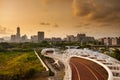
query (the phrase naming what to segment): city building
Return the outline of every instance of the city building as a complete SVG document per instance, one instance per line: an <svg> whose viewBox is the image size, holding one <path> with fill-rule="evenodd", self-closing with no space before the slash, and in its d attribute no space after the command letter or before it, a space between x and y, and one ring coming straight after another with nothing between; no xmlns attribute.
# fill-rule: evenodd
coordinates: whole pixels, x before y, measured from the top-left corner
<svg viewBox="0 0 120 80"><path fill-rule="evenodd" d="M17 27L17 30L16 35L11 35L11 42L15 42L19 43L21 41L20 32L20 27Z"/></svg>
<svg viewBox="0 0 120 80"><path fill-rule="evenodd" d="M75 42L76 41L76 37L73 35L67 35L67 41L70 42Z"/></svg>
<svg viewBox="0 0 120 80"><path fill-rule="evenodd" d="M16 34L12 35L11 34L11 38L10 42L20 43L21 42L29 42L28 37L27 39L27 35L25 35L21 36L20 31L20 27L17 27L17 29Z"/></svg>
<svg viewBox="0 0 120 80"><path fill-rule="evenodd" d="M110 44L115 45L120 45L120 36L119 38L117 37L113 38L111 38L112 43Z"/></svg>
<svg viewBox="0 0 120 80"><path fill-rule="evenodd" d="M120 37L103 37L105 38L100 38L98 41L103 45L120 45Z"/></svg>
<svg viewBox="0 0 120 80"><path fill-rule="evenodd" d="M85 40L86 36L86 34L77 34L77 41L79 42L83 42Z"/></svg>
<svg viewBox="0 0 120 80"><path fill-rule="evenodd" d="M21 39L20 34L20 27L17 27L16 39L16 42L20 42Z"/></svg>
<svg viewBox="0 0 120 80"><path fill-rule="evenodd" d="M104 45L104 38L99 38L98 41L99 43L100 41L100 45Z"/></svg>
<svg viewBox="0 0 120 80"><path fill-rule="evenodd" d="M28 42L28 40L27 35L23 35L21 38L21 42Z"/></svg>
<svg viewBox="0 0 120 80"><path fill-rule="evenodd" d="M118 39L118 45L120 45L120 36Z"/></svg>
<svg viewBox="0 0 120 80"><path fill-rule="evenodd" d="M104 45L112 45L112 41L110 37L106 37L108 38L104 38Z"/></svg>
<svg viewBox="0 0 120 80"><path fill-rule="evenodd" d="M45 38L44 40L48 42L51 42L52 41L51 38Z"/></svg>
<svg viewBox="0 0 120 80"><path fill-rule="evenodd" d="M44 40L44 32L38 32L38 42L40 42Z"/></svg>
<svg viewBox="0 0 120 80"><path fill-rule="evenodd" d="M11 35L11 42L16 42L16 35Z"/></svg>
<svg viewBox="0 0 120 80"><path fill-rule="evenodd" d="M32 37L31 35L31 42L36 43L38 42L38 36L37 35L33 35Z"/></svg>
<svg viewBox="0 0 120 80"><path fill-rule="evenodd" d="M82 42L80 43L86 42L95 41L94 37L86 36L86 34L77 34L77 36L72 35L68 35L66 39L66 41L73 42Z"/></svg>
<svg viewBox="0 0 120 80"><path fill-rule="evenodd" d="M63 40L59 37L52 37L51 41L54 42L61 42Z"/></svg>
<svg viewBox="0 0 120 80"><path fill-rule="evenodd" d="M46 40L44 41L53 42L62 42L60 41L69 42L80 42L82 44L83 43L94 42L95 41L94 37L88 36L85 35L87 34L82 34L78 33L76 36L72 35L68 35L64 38L62 39L59 37L45 38L44 35L45 33L42 31L40 31L36 34L38 35L35 35L31 36L31 39L29 39L28 40L27 35L25 35L21 36L20 31L20 27L17 27L17 29L16 34L11 35L11 39L10 42L14 42L18 43L23 42L32 42L36 43ZM102 45L120 45L120 37L106 37L102 38L98 39L98 40L101 44ZM5 42L7 40L0 39L0 42L4 42L3 41Z"/></svg>

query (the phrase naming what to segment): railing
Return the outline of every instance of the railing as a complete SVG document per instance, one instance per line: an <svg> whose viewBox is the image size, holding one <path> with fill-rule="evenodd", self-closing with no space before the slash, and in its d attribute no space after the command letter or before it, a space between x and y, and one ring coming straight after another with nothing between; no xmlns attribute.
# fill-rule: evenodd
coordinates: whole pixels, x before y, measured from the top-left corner
<svg viewBox="0 0 120 80"><path fill-rule="evenodd" d="M49 71L48 67L47 67L38 54L34 49L34 51L36 55L42 64L44 68L45 66L46 71Z"/></svg>

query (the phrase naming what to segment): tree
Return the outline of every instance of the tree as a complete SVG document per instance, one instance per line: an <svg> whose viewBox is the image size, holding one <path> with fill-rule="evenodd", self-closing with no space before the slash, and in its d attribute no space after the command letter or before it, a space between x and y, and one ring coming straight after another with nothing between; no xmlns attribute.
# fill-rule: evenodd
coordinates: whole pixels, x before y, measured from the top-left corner
<svg viewBox="0 0 120 80"><path fill-rule="evenodd" d="M6 51L4 47L1 45L0 46L0 52L2 52Z"/></svg>
<svg viewBox="0 0 120 80"><path fill-rule="evenodd" d="M120 50L119 49L115 49L114 52L114 57L120 61Z"/></svg>

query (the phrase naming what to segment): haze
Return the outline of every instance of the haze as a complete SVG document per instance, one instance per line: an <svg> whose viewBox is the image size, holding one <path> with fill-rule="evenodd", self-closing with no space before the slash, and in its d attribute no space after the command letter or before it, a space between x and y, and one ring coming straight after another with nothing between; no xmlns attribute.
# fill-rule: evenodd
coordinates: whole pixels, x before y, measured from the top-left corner
<svg viewBox="0 0 120 80"><path fill-rule="evenodd" d="M50 37L55 36L60 37L64 37L67 35L71 34L75 35L78 33L86 33L87 35L94 36L97 38L102 37L108 36L113 37L111 36L115 37L120 36L120 4L119 6L120 0L0 0L0 37L6 36L10 36L10 35L15 33L16 29L16 27L20 26L22 35L23 34L27 34L28 36L32 35L37 34L38 31L44 31L45 33L45 37Z"/></svg>

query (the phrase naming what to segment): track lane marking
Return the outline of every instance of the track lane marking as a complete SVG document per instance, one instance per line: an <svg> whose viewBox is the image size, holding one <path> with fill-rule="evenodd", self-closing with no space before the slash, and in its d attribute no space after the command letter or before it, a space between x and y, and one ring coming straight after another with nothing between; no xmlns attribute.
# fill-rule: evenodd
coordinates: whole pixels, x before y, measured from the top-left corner
<svg viewBox="0 0 120 80"><path fill-rule="evenodd" d="M105 80L104 76L99 73L95 68L94 70Z"/></svg>
<svg viewBox="0 0 120 80"><path fill-rule="evenodd" d="M83 65L93 74L96 79L97 80L99 80L92 70L87 66L85 64L78 62L79 63Z"/></svg>
<svg viewBox="0 0 120 80"><path fill-rule="evenodd" d="M78 79L80 80L80 75L78 70L76 66L72 63L69 63L74 66L75 70L77 71Z"/></svg>

